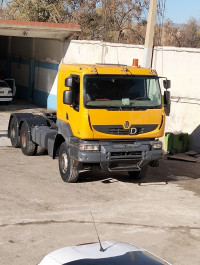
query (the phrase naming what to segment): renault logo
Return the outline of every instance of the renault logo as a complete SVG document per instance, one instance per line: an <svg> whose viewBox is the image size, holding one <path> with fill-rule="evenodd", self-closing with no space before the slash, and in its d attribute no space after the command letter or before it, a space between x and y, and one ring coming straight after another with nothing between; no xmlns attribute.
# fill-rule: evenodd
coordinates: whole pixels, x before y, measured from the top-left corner
<svg viewBox="0 0 200 265"><path fill-rule="evenodd" d="M131 128L130 129L130 130L129 134L132 135L138 134L137 133L137 128L133 128L135 127Z"/></svg>
<svg viewBox="0 0 200 265"><path fill-rule="evenodd" d="M129 126L129 122L127 120L124 124L125 128L128 128Z"/></svg>

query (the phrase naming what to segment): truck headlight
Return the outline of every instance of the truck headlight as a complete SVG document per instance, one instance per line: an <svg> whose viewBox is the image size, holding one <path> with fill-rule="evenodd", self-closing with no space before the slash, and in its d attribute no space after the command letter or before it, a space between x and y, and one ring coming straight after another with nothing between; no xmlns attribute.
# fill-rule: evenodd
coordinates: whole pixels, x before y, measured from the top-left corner
<svg viewBox="0 0 200 265"><path fill-rule="evenodd" d="M162 142L154 142L156 143L152 143L151 146L151 150L157 150L162 149L163 145Z"/></svg>
<svg viewBox="0 0 200 265"><path fill-rule="evenodd" d="M79 149L83 151L96 151L96 152L100 150L100 146L97 144L79 144Z"/></svg>

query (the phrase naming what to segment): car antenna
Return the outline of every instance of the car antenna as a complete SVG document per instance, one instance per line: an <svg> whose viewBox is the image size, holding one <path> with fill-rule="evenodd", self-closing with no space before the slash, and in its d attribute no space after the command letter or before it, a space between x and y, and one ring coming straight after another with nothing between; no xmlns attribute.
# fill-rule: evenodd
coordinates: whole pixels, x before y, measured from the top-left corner
<svg viewBox="0 0 200 265"><path fill-rule="evenodd" d="M104 250L101 243L98 233L94 219L91 211L90 211L93 222L95 229L98 239L100 246L100 251L103 252L104 252Z"/></svg>

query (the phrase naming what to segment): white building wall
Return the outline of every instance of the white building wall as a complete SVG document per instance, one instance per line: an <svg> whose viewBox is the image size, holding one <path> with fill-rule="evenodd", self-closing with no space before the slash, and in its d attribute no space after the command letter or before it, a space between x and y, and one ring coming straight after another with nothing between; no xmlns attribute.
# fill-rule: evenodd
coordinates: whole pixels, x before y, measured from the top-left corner
<svg viewBox="0 0 200 265"><path fill-rule="evenodd" d="M200 110L200 95L199 91L200 87L199 80L199 73L200 49L185 48L165 47L161 48L157 47L155 51L154 56L153 67L158 71L159 75L163 76L167 76L168 79L171 79L172 85L170 90L171 94L171 112L169 117L167 117L166 128L166 132L185 132L190 134L190 142L191 148L195 150L200 152L200 120L199 116Z"/></svg>
<svg viewBox="0 0 200 265"><path fill-rule="evenodd" d="M49 94L52 89L52 86L55 80L57 73L57 71L55 70L48 69L39 67L35 67L35 90L38 90Z"/></svg>
<svg viewBox="0 0 200 265"><path fill-rule="evenodd" d="M132 65L132 59L137 58L142 61L143 50L143 46L131 45L123 44L109 43L98 41L87 41L83 40L79 41L73 40L70 42L65 42L65 50L66 52L63 59L63 63L69 64L72 63L84 63L88 64L101 63L106 63L121 64Z"/></svg>
<svg viewBox="0 0 200 265"><path fill-rule="evenodd" d="M34 58L36 61L40 61L55 64L59 64L63 57L65 53L64 48L64 42L57 40L39 39L34 39Z"/></svg>

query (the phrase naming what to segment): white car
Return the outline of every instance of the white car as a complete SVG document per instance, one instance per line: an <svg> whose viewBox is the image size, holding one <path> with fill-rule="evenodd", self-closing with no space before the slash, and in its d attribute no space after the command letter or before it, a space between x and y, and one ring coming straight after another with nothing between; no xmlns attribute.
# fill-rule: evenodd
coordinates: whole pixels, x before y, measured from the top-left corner
<svg viewBox="0 0 200 265"><path fill-rule="evenodd" d="M15 96L16 90L14 79L7 79L3 80L0 80L0 102L11 102L14 96Z"/></svg>
<svg viewBox="0 0 200 265"><path fill-rule="evenodd" d="M172 264L140 247L131 244L119 242L111 242L105 241L100 244L98 243L92 243L75 246L71 247L67 247L59 249L47 255L43 259L38 265L100 265L172 265Z"/></svg>

